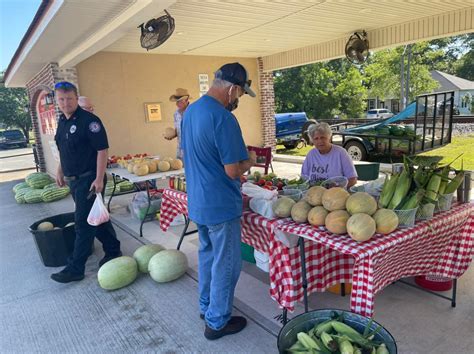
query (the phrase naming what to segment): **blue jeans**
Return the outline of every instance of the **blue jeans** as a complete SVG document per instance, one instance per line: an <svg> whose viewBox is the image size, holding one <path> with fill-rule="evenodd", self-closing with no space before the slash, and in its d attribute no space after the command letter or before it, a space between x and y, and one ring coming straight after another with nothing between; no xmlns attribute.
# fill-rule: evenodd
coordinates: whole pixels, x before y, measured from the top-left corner
<svg viewBox="0 0 474 354"><path fill-rule="evenodd" d="M238 218L216 225L198 225L199 238L200 242L199 255L199 300L201 313L205 314L205 319L208 326L215 330L220 330L226 325L231 316L233 303L234 291L239 278L242 264L241 251L241 229L240 218Z"/></svg>

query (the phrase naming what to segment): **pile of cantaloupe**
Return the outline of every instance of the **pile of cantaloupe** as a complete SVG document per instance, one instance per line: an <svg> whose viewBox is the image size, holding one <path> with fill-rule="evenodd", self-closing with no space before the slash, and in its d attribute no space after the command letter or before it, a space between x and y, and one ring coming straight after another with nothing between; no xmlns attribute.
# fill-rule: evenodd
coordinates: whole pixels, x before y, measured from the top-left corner
<svg viewBox="0 0 474 354"><path fill-rule="evenodd" d="M376 233L387 234L395 230L398 226L398 217L392 210L386 209L379 209L376 201L373 196L365 192L358 192L351 195L345 189L338 187L329 189L319 186L314 186L309 189L304 199L296 202L287 197L280 197L273 205L273 211L279 217L291 217L296 223L308 223L314 226L325 226L328 231L335 234L344 234L348 233L352 239L360 242L368 240Z"/></svg>
<svg viewBox="0 0 474 354"><path fill-rule="evenodd" d="M183 168L183 162L179 159L175 159L168 157L160 160L156 159L143 158L137 159L133 159L128 162L127 167L128 172L132 173L138 176L142 176L153 173L158 172L165 172L171 170L178 170Z"/></svg>

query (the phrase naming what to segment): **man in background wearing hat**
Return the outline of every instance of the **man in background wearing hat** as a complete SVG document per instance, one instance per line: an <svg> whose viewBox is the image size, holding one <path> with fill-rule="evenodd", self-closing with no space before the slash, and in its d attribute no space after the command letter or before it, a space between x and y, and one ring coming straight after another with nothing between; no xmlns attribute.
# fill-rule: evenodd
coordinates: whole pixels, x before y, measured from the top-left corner
<svg viewBox="0 0 474 354"><path fill-rule="evenodd" d="M245 327L247 322L244 317L231 316L232 312L234 292L241 270L241 231L240 218L242 214L242 198L240 188L240 176L255 164L256 157L254 152L248 153L238 121L231 111L237 108L240 97L245 93L255 98L255 93L251 90L246 69L240 63L231 63L223 66L216 72L212 86L206 94L188 107L182 126L182 147L184 151L184 159L187 188L189 218L198 225L200 245L199 252L199 301L201 317L206 323L204 335L209 341L239 332Z"/></svg>
<svg viewBox="0 0 474 354"><path fill-rule="evenodd" d="M174 118L175 136L173 137L164 137L168 140L171 140L177 137L178 142L177 147L176 157L182 160L183 156L183 151L181 147L181 124L184 113L189 104L190 95L186 89L181 88L177 88L175 94L170 96L170 101L176 102L177 109L174 114Z"/></svg>

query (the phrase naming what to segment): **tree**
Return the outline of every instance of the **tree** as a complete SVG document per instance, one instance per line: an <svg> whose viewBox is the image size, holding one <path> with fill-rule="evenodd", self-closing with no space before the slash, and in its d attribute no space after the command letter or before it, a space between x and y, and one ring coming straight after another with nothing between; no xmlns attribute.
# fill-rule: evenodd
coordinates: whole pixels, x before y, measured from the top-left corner
<svg viewBox="0 0 474 354"><path fill-rule="evenodd" d="M15 127L22 130L28 142L29 140L29 132L31 128L31 119L27 109L29 100L25 89L21 88L6 88L4 85L4 75L3 71L0 75L0 123L7 127Z"/></svg>
<svg viewBox="0 0 474 354"><path fill-rule="evenodd" d="M462 78L469 80L474 81L474 48L473 48L460 59L456 68L456 75Z"/></svg>
<svg viewBox="0 0 474 354"><path fill-rule="evenodd" d="M275 72L274 81L276 112L286 112L305 111L310 117L318 119L331 118L335 115L352 118L360 116L365 109L366 88L362 86L362 77L359 71L346 61L337 60L324 63L317 63Z"/></svg>
<svg viewBox="0 0 474 354"><path fill-rule="evenodd" d="M374 97L377 96L383 98L396 98L400 97L400 75L401 57L405 48L403 46L374 53L369 63L365 66L364 71L366 75L366 84L369 90L370 95ZM418 95L429 92L438 87L438 83L431 77L430 68L425 64L421 54L426 52L427 42L420 42L411 46L412 55L410 66L409 102L415 99Z"/></svg>

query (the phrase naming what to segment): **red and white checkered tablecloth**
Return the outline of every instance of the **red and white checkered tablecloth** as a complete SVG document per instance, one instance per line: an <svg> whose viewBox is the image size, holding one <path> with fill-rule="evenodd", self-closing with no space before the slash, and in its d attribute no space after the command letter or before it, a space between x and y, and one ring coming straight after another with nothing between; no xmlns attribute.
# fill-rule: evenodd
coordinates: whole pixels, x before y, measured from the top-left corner
<svg viewBox="0 0 474 354"><path fill-rule="evenodd" d="M392 282L401 278L410 276L428 274L451 278L458 278L466 271L473 257L474 251L474 204L455 205L450 211L436 214L432 220L419 222L412 228L399 230L389 235L377 235L367 242L357 243L347 235L333 235L324 228L316 228L307 224L297 224L286 219L270 220L252 212L247 211L242 214L242 241L260 251L269 253L270 277L270 294L273 299L290 311L294 310L295 302L303 300L302 277L299 247L287 248L275 235L275 229L302 236L314 242L305 242L306 269L308 284L308 293L323 291L329 287L339 283L353 283L351 298L351 310L370 317L374 309L374 297L376 293ZM160 224L165 232L174 218L179 214L187 214L187 199L185 193L167 189L163 193Z"/></svg>
<svg viewBox="0 0 474 354"><path fill-rule="evenodd" d="M162 199L160 213L160 227L163 231L167 231L170 225L177 215L182 214L188 216L187 201L187 197L186 193L171 189L164 189L162 195Z"/></svg>
<svg viewBox="0 0 474 354"><path fill-rule="evenodd" d="M401 229L388 235L377 234L370 241L359 243L354 241L347 235L337 235L330 233L324 228L316 228L306 224L299 224L289 221L278 226L279 229L315 241L310 247L306 241L306 254L311 257L307 261L307 274L309 283L308 292L319 290L318 286L311 286L314 278L326 277L325 281L320 279L321 285L325 282L327 286L341 279L352 282L351 311L370 317L374 310L374 298L375 294L394 281L405 277L429 274L453 279L461 276L468 268L474 254L474 204L458 204L448 211L435 214L432 220L418 222L413 228ZM301 273L295 276L283 271L290 268L288 260L281 260L282 266L273 270L286 278L286 282L293 278L292 288L283 289L288 302L284 307L293 308L294 301L302 301ZM331 255L321 263L329 262L329 267L325 270L319 269L313 256L319 253L323 257L330 249L338 253L339 259ZM293 272L302 273L299 267L291 267ZM314 244L319 245L317 250L313 248ZM285 284L283 280L278 284Z"/></svg>

